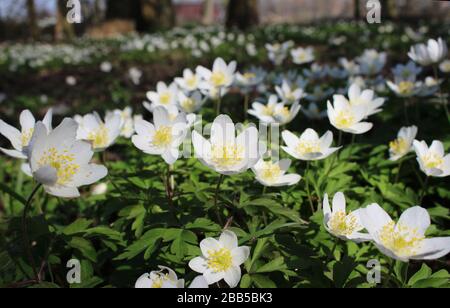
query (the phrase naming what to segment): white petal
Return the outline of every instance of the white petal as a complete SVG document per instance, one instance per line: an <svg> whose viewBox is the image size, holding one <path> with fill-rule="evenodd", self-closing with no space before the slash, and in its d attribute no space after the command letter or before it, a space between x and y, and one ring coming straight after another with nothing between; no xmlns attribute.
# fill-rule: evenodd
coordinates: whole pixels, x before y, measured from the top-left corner
<svg viewBox="0 0 450 308"><path fill-rule="evenodd" d="M238 285L241 278L241 271L240 267L234 266L233 265L230 269L225 272L224 277L225 282L227 283L230 288L234 288Z"/></svg>
<svg viewBox="0 0 450 308"><path fill-rule="evenodd" d="M435 237L437 238L425 239L422 241L420 250L419 254L411 258L414 259L431 260L440 258L446 255L450 252L450 237Z"/></svg>
<svg viewBox="0 0 450 308"><path fill-rule="evenodd" d="M232 255L233 261L233 265L238 266L239 266L245 262L248 258L250 254L250 248L246 246L240 246L242 247L237 247L233 249L231 253Z"/></svg>
<svg viewBox="0 0 450 308"><path fill-rule="evenodd" d="M135 288L151 288L153 283L153 282L151 279L149 274L148 273L144 273L146 274L141 275L137 280L135 284Z"/></svg>
<svg viewBox="0 0 450 308"><path fill-rule="evenodd" d="M68 198L76 198L80 196L80 194L77 188L72 187L52 186L43 186L46 191L46 192L52 195L57 197Z"/></svg>
<svg viewBox="0 0 450 308"><path fill-rule="evenodd" d="M54 185L57 181L58 179L57 174L57 170L54 168L50 166L43 166L33 173L33 175L37 182L38 182L44 185Z"/></svg>
<svg viewBox="0 0 450 308"><path fill-rule="evenodd" d="M189 288L194 289L201 289L208 288L208 284L204 276L197 276L192 282L189 287Z"/></svg>
<svg viewBox="0 0 450 308"><path fill-rule="evenodd" d="M222 248L221 244L215 239L213 238L206 238L200 242L200 248L203 256L207 258L209 254L209 251L215 251Z"/></svg>
<svg viewBox="0 0 450 308"><path fill-rule="evenodd" d="M332 203L332 212L335 213L342 211L345 213L346 213L346 202L344 194L342 192L338 192L334 195Z"/></svg>
<svg viewBox="0 0 450 308"><path fill-rule="evenodd" d="M0 121L0 134L6 137L11 143L13 147L17 150L22 150L21 133L20 131L12 126L1 120Z"/></svg>
<svg viewBox="0 0 450 308"><path fill-rule="evenodd" d="M224 230L220 236L219 241L222 246L230 250L232 250L238 247L238 242L236 234L233 232L228 230Z"/></svg>
<svg viewBox="0 0 450 308"><path fill-rule="evenodd" d="M375 203L368 206L360 212L360 218L361 222L364 227L374 239L376 242L378 238L378 232L386 225L392 221L392 220L385 210L381 208L378 204Z"/></svg>
<svg viewBox="0 0 450 308"><path fill-rule="evenodd" d="M398 221L397 225L407 226L411 228L416 229L419 234L423 236L431 223L429 214L427 210L419 206L415 206L407 209L401 215Z"/></svg>

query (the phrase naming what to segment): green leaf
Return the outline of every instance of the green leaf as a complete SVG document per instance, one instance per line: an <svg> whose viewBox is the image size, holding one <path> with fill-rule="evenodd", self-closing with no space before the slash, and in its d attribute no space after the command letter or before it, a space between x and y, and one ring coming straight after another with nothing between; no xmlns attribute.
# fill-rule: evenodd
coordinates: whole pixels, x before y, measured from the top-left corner
<svg viewBox="0 0 450 308"><path fill-rule="evenodd" d="M73 237L68 244L71 247L77 250L85 257L93 262L97 262L97 253L91 242L83 238L79 237Z"/></svg>
<svg viewBox="0 0 450 308"><path fill-rule="evenodd" d="M76 220L76 221L69 225L64 228L62 232L66 235L72 235L80 233L82 233L92 224L92 220L88 220L83 218L80 218Z"/></svg>
<svg viewBox="0 0 450 308"><path fill-rule="evenodd" d="M279 257L275 259L264 265L260 267L256 270L256 273L266 273L270 272L281 271L287 269L287 267L284 260L284 257Z"/></svg>
<svg viewBox="0 0 450 308"><path fill-rule="evenodd" d="M417 271L410 279L409 278L408 285L411 286L415 284L419 281L423 279L429 278L432 273L431 269L424 263L420 269L421 270Z"/></svg>

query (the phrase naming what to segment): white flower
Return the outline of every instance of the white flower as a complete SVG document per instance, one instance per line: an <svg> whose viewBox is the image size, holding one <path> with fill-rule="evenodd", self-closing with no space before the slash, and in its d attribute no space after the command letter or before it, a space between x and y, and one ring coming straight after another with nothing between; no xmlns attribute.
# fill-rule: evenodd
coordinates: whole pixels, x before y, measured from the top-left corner
<svg viewBox="0 0 450 308"><path fill-rule="evenodd" d="M179 77L175 78L175 81L178 86L185 91L190 92L197 90L199 86L200 80L199 76L198 76L193 72L189 69L185 69L183 72L183 77Z"/></svg>
<svg viewBox="0 0 450 308"><path fill-rule="evenodd" d="M249 89L250 88L258 86L265 78L267 74L265 70L261 68L256 68L254 67L249 70L242 73L238 72L236 75L236 81L238 85L248 91Z"/></svg>
<svg viewBox="0 0 450 308"><path fill-rule="evenodd" d="M295 49L291 50L291 55L294 63L299 65L315 61L314 50L312 47L302 48L300 47Z"/></svg>
<svg viewBox="0 0 450 308"><path fill-rule="evenodd" d="M66 118L59 126L49 133L46 126L40 121L36 124L31 143L30 149L29 160L32 174L36 181L42 184L47 193L60 197L72 198L80 196L78 187L92 184L103 178L107 175L107 169L103 166L89 163L94 153L90 144L76 139L78 125L74 120Z"/></svg>
<svg viewBox="0 0 450 308"><path fill-rule="evenodd" d="M346 201L343 192L339 192L334 195L332 203L332 208L330 208L328 196L326 193L324 196L323 204L324 224L325 228L328 232L337 237L344 240L349 240L359 242L367 241L371 240L371 236L368 234L359 232L364 229L360 219L360 214L362 209L355 210L347 214L346 209Z"/></svg>
<svg viewBox="0 0 450 308"><path fill-rule="evenodd" d="M134 119L138 119L142 116L137 115L133 117L132 111L133 113L133 111L131 107L126 107L125 109L121 110L117 109L113 111L109 111L106 113L105 120L107 122L113 118L114 116L119 115L121 119L121 123L120 125L121 129L120 136L127 138L131 138L131 137L134 133Z"/></svg>
<svg viewBox="0 0 450 308"><path fill-rule="evenodd" d="M234 81L235 77L235 73L237 64L236 61L233 61L228 64L221 58L217 58L214 62L212 70L210 70L204 67L200 66L197 67L196 72L202 80L201 84L207 84L207 86L202 86L206 88L210 86L218 89L227 88L231 86Z"/></svg>
<svg viewBox="0 0 450 308"><path fill-rule="evenodd" d="M265 47L267 51L269 60L274 64L278 66L279 65L281 65L288 55L289 50L293 47L293 43L292 41L288 41L281 44L280 43L270 44L266 44Z"/></svg>
<svg viewBox="0 0 450 308"><path fill-rule="evenodd" d="M282 132L282 137L286 145L287 146L282 147L283 150L294 158L306 161L321 160L326 158L341 148L339 147L337 148L331 147L333 140L333 135L331 131L327 131L320 139L318 133L312 129L308 128L299 138L291 132L287 130Z"/></svg>
<svg viewBox="0 0 450 308"><path fill-rule="evenodd" d="M409 50L408 56L414 61L418 63L423 66L427 66L433 64L437 64L446 58L448 51L446 43L440 38L436 39L438 40L429 39L426 45L424 44L417 44L411 47L410 52Z"/></svg>
<svg viewBox="0 0 450 308"><path fill-rule="evenodd" d="M238 247L237 235L231 231L226 230L221 235L219 240L212 238L207 238L200 242L200 247L202 256L192 259L189 263L189 267L196 272L201 273L209 285L216 283L223 279L232 289L238 285L241 278L241 272L240 265L244 263L248 258L250 253L250 248L246 246Z"/></svg>
<svg viewBox="0 0 450 308"><path fill-rule="evenodd" d="M298 102L295 103L289 108L284 105L284 103L278 103L276 95L271 95L266 106L258 102L252 103L252 109L249 110L248 113L256 117L261 121L268 124L277 123L283 125L290 123L297 115L301 108Z"/></svg>
<svg viewBox="0 0 450 308"><path fill-rule="evenodd" d="M252 169L255 174L257 181L264 186L273 187L289 186L297 184L300 180L301 176L297 174L285 174L288 170L291 164L291 160L287 159L284 159L277 162L269 161L265 161L261 158Z"/></svg>
<svg viewBox="0 0 450 308"><path fill-rule="evenodd" d="M109 117L105 119L105 122L103 122L99 115L95 111L94 113L85 115L79 124L77 135L78 140L82 140L89 141L96 152L102 151L114 144L116 140L119 136L121 132L121 116L116 114Z"/></svg>
<svg viewBox="0 0 450 308"><path fill-rule="evenodd" d="M211 136L209 141L196 131L192 131L192 140L196 156L201 163L219 173L224 175L228 175L241 173L254 166L260 157L258 145L258 130L252 126L247 128L236 137L236 131L235 126L230 117L226 115L219 115L214 121L211 128Z"/></svg>
<svg viewBox="0 0 450 308"><path fill-rule="evenodd" d="M395 161L401 158L410 152L411 152L412 148L413 142L416 137L418 130L417 126L411 126L409 127L402 127L397 135L397 139L389 143L390 160Z"/></svg>
<svg viewBox="0 0 450 308"><path fill-rule="evenodd" d="M314 120L319 120L324 118L327 117L327 113L326 110L321 112L318 107L316 103L313 102L308 105L308 108L303 108L302 111L305 115L308 118Z"/></svg>
<svg viewBox="0 0 450 308"><path fill-rule="evenodd" d="M346 58L340 58L338 61L340 65L344 68L349 75L352 76L358 75L360 71L360 67L353 61L351 61Z"/></svg>
<svg viewBox="0 0 450 308"><path fill-rule="evenodd" d="M286 104L292 104L299 101L301 98L305 97L305 93L304 93L303 89L299 88L293 89L290 85L286 80L284 80L281 87L277 86L275 88L276 91L281 100Z"/></svg>
<svg viewBox="0 0 450 308"><path fill-rule="evenodd" d="M422 89L422 83L413 81L403 80L398 79L394 82L387 80L386 82L388 86L397 96L402 97L411 97L417 95Z"/></svg>
<svg viewBox="0 0 450 308"><path fill-rule="evenodd" d="M187 127L185 115L181 113L172 120L169 113L165 107L159 106L154 109L153 114L154 124L150 123L144 120L139 120L135 122L135 130L137 134L132 137L132 141L134 145L145 153L152 155L161 155L165 162L169 164L174 164L179 157L179 148L187 134Z"/></svg>
<svg viewBox="0 0 450 308"><path fill-rule="evenodd" d="M428 176L441 177L445 177L450 175L450 154L445 155L444 148L442 142L436 140L432 142L431 146L429 148L425 141L420 141L414 140L413 145L417 156L417 160L422 171Z"/></svg>
<svg viewBox="0 0 450 308"><path fill-rule="evenodd" d="M178 94L177 104L182 111L186 113L194 113L200 110L200 109L203 105L205 102L200 92L196 91L189 95L187 95L180 91Z"/></svg>
<svg viewBox="0 0 450 308"><path fill-rule="evenodd" d="M446 255L450 252L450 237L425 238L425 233L430 225L430 217L426 209L419 206L412 207L403 212L397 223L392 220L387 212L377 204L371 204L360 212L360 218L363 225L372 237L377 248L384 254L392 258L405 262L411 259L420 260L430 260L439 258Z"/></svg>
<svg viewBox="0 0 450 308"><path fill-rule="evenodd" d="M102 195L106 194L106 193L108 189L108 185L105 183L100 183L98 184L93 186L91 192L91 194L95 196Z"/></svg>
<svg viewBox="0 0 450 308"><path fill-rule="evenodd" d="M442 71L440 72L446 73L450 73L450 60L445 60L440 63L439 68Z"/></svg>
<svg viewBox="0 0 450 308"><path fill-rule="evenodd" d="M327 107L327 113L331 124L336 128L342 131L347 132L353 134L362 134L368 131L373 127L372 123L365 122L361 122L366 116L366 108L363 106L352 106L343 95L334 95L334 107L328 100Z"/></svg>
<svg viewBox="0 0 450 308"><path fill-rule="evenodd" d="M104 62L102 62L100 66L100 70L105 73L107 73L111 72L112 68L112 64L110 62L106 61Z"/></svg>
<svg viewBox="0 0 450 308"><path fill-rule="evenodd" d="M149 273L146 273L139 277L135 284L135 288L184 288L184 280L178 278L175 272L171 269L167 267L162 266L158 266L160 270L158 271L153 271Z"/></svg>
<svg viewBox="0 0 450 308"><path fill-rule="evenodd" d="M35 125L35 118L29 110L23 110L20 115L20 121L21 129L20 131L12 126L1 120L0 121L0 134L6 137L10 142L14 149L8 149L0 148L0 151L9 156L16 158L23 159L27 159L27 149L32 137L34 131ZM52 118L53 114L52 109L49 109L46 114L42 122L44 124L48 131L52 131Z"/></svg>
<svg viewBox="0 0 450 308"><path fill-rule="evenodd" d="M350 105L355 106L361 106L365 107L366 111L366 117L367 117L382 111L383 110L379 108L384 104L385 100L382 98L374 98L375 94L374 91L369 89L363 90L355 83L351 85L348 92L349 100Z"/></svg>
<svg viewBox="0 0 450 308"><path fill-rule="evenodd" d="M75 77L71 76L67 76L66 79L66 84L70 86L75 86L77 83L77 79Z"/></svg>
<svg viewBox="0 0 450 308"><path fill-rule="evenodd" d="M386 64L387 56L386 52L379 52L373 49L369 49L364 51L362 55L356 59L360 67L360 73L364 75L374 75L380 73Z"/></svg>
<svg viewBox="0 0 450 308"><path fill-rule="evenodd" d="M168 107L166 106L176 105L177 100L178 90L177 86L174 82L168 86L163 82L157 82L156 92L152 91L147 92L147 97L152 103L152 109L158 106L163 106Z"/></svg>
<svg viewBox="0 0 450 308"><path fill-rule="evenodd" d="M139 85L141 81L142 75L143 75L142 71L137 68L133 67L129 69L128 74L129 78L130 78L134 85Z"/></svg>

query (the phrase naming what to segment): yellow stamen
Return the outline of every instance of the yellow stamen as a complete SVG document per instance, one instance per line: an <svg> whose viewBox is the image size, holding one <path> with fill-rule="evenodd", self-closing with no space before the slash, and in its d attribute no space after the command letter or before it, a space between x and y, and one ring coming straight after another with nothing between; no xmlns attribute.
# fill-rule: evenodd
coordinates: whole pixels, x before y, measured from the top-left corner
<svg viewBox="0 0 450 308"><path fill-rule="evenodd" d="M226 145L222 146L212 145L212 162L218 166L224 168L234 166L243 161L244 157L244 147L233 144L231 145Z"/></svg>
<svg viewBox="0 0 450 308"><path fill-rule="evenodd" d="M338 128L347 128L353 125L355 121L355 119L353 113L349 110L342 110L340 111L339 111L335 118L335 123Z"/></svg>
<svg viewBox="0 0 450 308"><path fill-rule="evenodd" d="M39 167L49 166L57 170L57 184L63 185L71 181L73 177L79 170L80 166L74 162L75 158L74 154L69 153L67 150L59 151L53 147L44 152L43 155L38 162Z"/></svg>
<svg viewBox="0 0 450 308"><path fill-rule="evenodd" d="M278 178L282 175L282 171L278 164L274 163L270 162L265 162L263 166L262 165L262 170L260 174L260 177L264 180L270 183L276 182Z"/></svg>
<svg viewBox="0 0 450 308"><path fill-rule="evenodd" d="M225 85L226 81L226 77L224 73L220 71L218 72L213 72L213 74L211 76L211 80L212 84L216 87L220 87Z"/></svg>
<svg viewBox="0 0 450 308"><path fill-rule="evenodd" d="M421 158L423 162L425 167L430 169L433 168L438 168L443 164L443 160L442 156L437 154L438 153L432 152L431 151L429 152Z"/></svg>
<svg viewBox="0 0 450 308"><path fill-rule="evenodd" d="M251 79L256 78L256 74L255 73L247 72L242 76L247 80Z"/></svg>
<svg viewBox="0 0 450 308"><path fill-rule="evenodd" d="M379 234L379 238L384 247L385 247L392 251L397 255L403 257L411 256L417 254L421 246L422 241L424 238L424 236L418 234L418 230L411 228L407 226L397 224L397 227L394 222L390 222L383 227Z"/></svg>
<svg viewBox="0 0 450 308"><path fill-rule="evenodd" d="M95 131L88 134L87 140L91 141L94 149L103 148L105 148L109 143L108 129L104 126L106 125L102 125Z"/></svg>
<svg viewBox="0 0 450 308"><path fill-rule="evenodd" d="M389 144L390 150L393 154L397 155L401 155L407 153L409 149L409 148L408 144L404 138L399 138L395 140L390 142Z"/></svg>
<svg viewBox="0 0 450 308"><path fill-rule="evenodd" d="M296 152L302 155L314 153L320 153L320 145L318 140L316 141L305 140L299 142L296 148Z"/></svg>
<svg viewBox="0 0 450 308"><path fill-rule="evenodd" d="M34 128L31 128L24 130L21 135L21 142L23 147L28 146L29 143L32 137L34 130Z"/></svg>
<svg viewBox="0 0 450 308"><path fill-rule="evenodd" d="M221 249L215 250L209 250L208 253L208 258L207 263L208 267L214 271L215 272L223 272L229 269L232 265L232 257L230 249L222 248Z"/></svg>
<svg viewBox="0 0 450 308"><path fill-rule="evenodd" d="M349 236L358 230L360 226L355 216L352 212L347 216L344 211L339 211L334 213L331 218L328 225L331 230L335 235L342 236Z"/></svg>
<svg viewBox="0 0 450 308"><path fill-rule="evenodd" d="M171 98L172 97L170 92L166 92L161 94L160 95L160 102L161 104L166 105L170 104Z"/></svg>
<svg viewBox="0 0 450 308"><path fill-rule="evenodd" d="M412 92L414 88L414 83L413 83L409 81L403 81L399 83L398 88L398 92L401 94L408 94L412 93Z"/></svg>
<svg viewBox="0 0 450 308"><path fill-rule="evenodd" d="M172 131L171 127L165 126L161 126L155 133L153 137L152 144L153 146L158 147L165 147L170 145L172 141L173 137L172 136Z"/></svg>
<svg viewBox="0 0 450 308"><path fill-rule="evenodd" d="M187 98L181 102L181 106L184 107L182 108L189 112L193 111L195 107L195 102L194 100L190 98Z"/></svg>

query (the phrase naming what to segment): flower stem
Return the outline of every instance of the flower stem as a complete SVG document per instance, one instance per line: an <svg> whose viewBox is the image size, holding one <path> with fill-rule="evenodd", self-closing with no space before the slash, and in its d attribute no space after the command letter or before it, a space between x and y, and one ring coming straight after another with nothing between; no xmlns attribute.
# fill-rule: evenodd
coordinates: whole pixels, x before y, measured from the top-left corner
<svg viewBox="0 0 450 308"><path fill-rule="evenodd" d="M403 164L403 160L400 160L397 173L395 178L395 182L394 182L395 184L398 183L399 178L401 171L401 169Z"/></svg>
<svg viewBox="0 0 450 308"><path fill-rule="evenodd" d="M389 261L389 268L390 266L388 273L387 278L383 284L382 287L384 288L388 287L390 280L391 282L391 277L394 271L395 264L396 263L391 261L390 263Z"/></svg>
<svg viewBox="0 0 450 308"><path fill-rule="evenodd" d="M434 76L438 86L438 90L439 96L441 103L442 104L448 121L450 122L450 114L448 109L447 102L444 98L443 95L441 85L438 80L438 69L437 65L433 65L433 68Z"/></svg>
<svg viewBox="0 0 450 308"><path fill-rule="evenodd" d="M315 212L315 211L313 203L310 189L309 176L310 167L310 163L308 160L305 174L306 180L306 188L308 196L310 206L312 214L313 216Z"/></svg>
<svg viewBox="0 0 450 308"><path fill-rule="evenodd" d="M171 165L168 165L167 169L167 173L164 180L165 183L166 193L168 201L168 205L169 209L176 221L178 220L176 213L176 210L173 203L173 189L171 183L172 169Z"/></svg>
<svg viewBox="0 0 450 308"><path fill-rule="evenodd" d="M429 180L429 178L431 177L427 176L422 188L422 191L420 195L419 201L419 205L421 205L424 197L425 197L426 191L428 186Z"/></svg>
<svg viewBox="0 0 450 308"><path fill-rule="evenodd" d="M224 176L224 175L221 174L219 177L215 192L214 202L214 206L219 224L223 226L223 222L220 213L220 209L218 206L218 200L220 189Z"/></svg>
<svg viewBox="0 0 450 308"><path fill-rule="evenodd" d="M250 95L247 93L246 95L245 93L244 104L244 112L245 120L249 119L248 118L248 114L249 104Z"/></svg>
<svg viewBox="0 0 450 308"><path fill-rule="evenodd" d="M26 252L35 277L35 282L38 283L40 282L40 279L33 256L29 238L28 235L28 230L27 223L26 221L28 212L31 206L31 203L36 193L37 193L41 186L41 184L38 184L33 190L28 199L25 205L22 216L22 223L23 241L24 248Z"/></svg>

